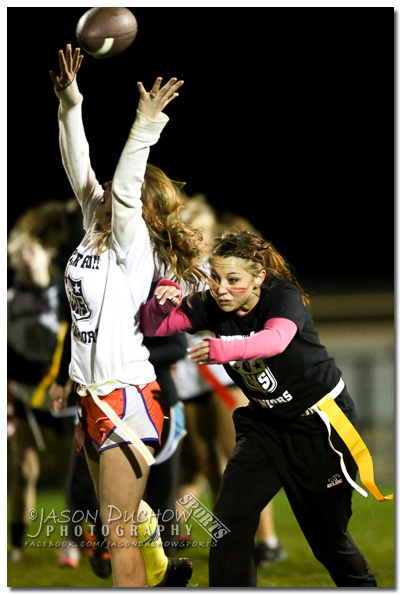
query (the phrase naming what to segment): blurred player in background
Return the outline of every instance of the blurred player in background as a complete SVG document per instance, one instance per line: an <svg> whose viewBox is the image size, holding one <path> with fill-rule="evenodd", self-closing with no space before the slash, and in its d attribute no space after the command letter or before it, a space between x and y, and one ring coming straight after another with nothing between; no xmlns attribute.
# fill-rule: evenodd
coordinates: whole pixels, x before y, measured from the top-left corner
<svg viewBox="0 0 402 595"><path fill-rule="evenodd" d="M24 226L29 221L40 219L39 213L33 209L28 216L21 219L10 233L8 243L8 251L12 277L7 297L7 357L8 379L7 385L8 425L11 459L11 487L10 498L11 520L11 560L18 561L22 556L29 510L35 508L36 486L40 471L40 454L46 448L41 428L45 424L59 434L73 430L48 413L46 399L48 390L57 375L60 351L67 327L68 313L62 277L53 263L53 249L49 244L30 234Z"/></svg>

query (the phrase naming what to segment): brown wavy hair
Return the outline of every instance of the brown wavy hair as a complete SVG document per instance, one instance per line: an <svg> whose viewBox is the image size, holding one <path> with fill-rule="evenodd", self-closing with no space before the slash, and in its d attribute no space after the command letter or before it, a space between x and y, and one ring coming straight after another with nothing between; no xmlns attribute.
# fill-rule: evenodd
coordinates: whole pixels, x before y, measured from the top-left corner
<svg viewBox="0 0 402 595"><path fill-rule="evenodd" d="M266 280L268 281L274 277L278 277L291 283L297 287L301 294L302 300L306 306L309 302L309 296L303 289L298 282L290 264L286 260L277 250L271 242L267 241L257 233L244 230L240 231L236 230L231 230L215 240L209 256L209 260L215 257L233 257L243 259L247 261L246 269L255 277L264 269L267 274Z"/></svg>
<svg viewBox="0 0 402 595"><path fill-rule="evenodd" d="M175 281L180 284L184 281L186 285L186 290L190 293L197 291L207 283L207 277L201 267L201 260L206 251L206 246L201 233L183 222L181 218L181 212L184 206L181 194L182 183L172 181L160 168L148 163L146 169L141 192L141 198L143 205L142 214L148 229L156 261L163 266L163 275ZM98 254L110 247L111 225L94 232L91 243L96 245L98 249Z"/></svg>

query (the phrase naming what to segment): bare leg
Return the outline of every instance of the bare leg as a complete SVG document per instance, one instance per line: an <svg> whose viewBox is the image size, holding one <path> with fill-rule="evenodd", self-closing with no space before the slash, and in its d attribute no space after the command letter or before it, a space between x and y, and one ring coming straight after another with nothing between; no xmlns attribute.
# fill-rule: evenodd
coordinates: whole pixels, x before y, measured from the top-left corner
<svg viewBox="0 0 402 595"><path fill-rule="evenodd" d="M261 513L259 526L257 532L257 540L260 541L272 542L273 544L275 541L277 546L277 537L274 524L273 513L273 502L271 501Z"/></svg>
<svg viewBox="0 0 402 595"><path fill-rule="evenodd" d="M12 457L12 471L10 504L11 508L11 527L13 547L20 549L22 547L23 537L26 525L29 521L28 512L35 507L36 493L36 487L40 470L39 455L35 440L27 421L17 417L15 424L15 432L10 441L10 446Z"/></svg>
<svg viewBox="0 0 402 595"><path fill-rule="evenodd" d="M183 467L187 464L188 469L182 468L181 486L180 493L183 493L183 485L187 494L189 490L196 493L202 485L200 482L200 477L194 476L194 469L198 468L207 479L215 501L219 489L222 476L222 467L223 463L222 452L217 435L216 420L216 411L215 404L212 398L208 398L206 402L201 403L185 402L186 427L188 431L187 439L183 446L183 451L187 448L186 444L191 440L191 452L183 452L182 461ZM195 483L190 486L189 478Z"/></svg>
<svg viewBox="0 0 402 595"><path fill-rule="evenodd" d="M140 513L142 496L144 492L149 472L149 468L145 461L132 445L124 445L103 451L100 456L91 445L87 444L85 450L90 471L100 503L100 511L103 524L109 528L109 539L113 576L114 587L147 587L147 578L145 566L135 533L132 529L132 524L142 520ZM134 545L120 547L114 545L127 541Z"/></svg>

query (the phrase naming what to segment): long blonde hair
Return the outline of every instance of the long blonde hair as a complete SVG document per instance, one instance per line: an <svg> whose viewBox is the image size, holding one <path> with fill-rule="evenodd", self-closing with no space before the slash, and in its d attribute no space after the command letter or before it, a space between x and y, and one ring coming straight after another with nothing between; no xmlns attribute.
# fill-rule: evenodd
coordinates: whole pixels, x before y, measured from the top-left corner
<svg viewBox="0 0 402 595"><path fill-rule="evenodd" d="M160 168L148 163L146 169L141 192L141 198L143 205L142 214L150 235L156 261L162 266L164 276L170 278L180 284L185 281L187 292L191 293L196 291L207 283L207 278L201 267L201 259L207 249L201 233L183 222L180 214L184 206L180 191L182 184L172 181ZM97 246L98 255L110 247L111 229L111 224L101 230L95 231L90 243Z"/></svg>

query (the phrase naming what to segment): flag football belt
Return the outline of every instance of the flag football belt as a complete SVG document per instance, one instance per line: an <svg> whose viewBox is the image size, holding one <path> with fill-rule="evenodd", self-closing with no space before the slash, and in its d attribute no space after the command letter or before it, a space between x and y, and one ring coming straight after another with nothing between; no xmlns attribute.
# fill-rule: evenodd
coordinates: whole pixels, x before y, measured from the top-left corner
<svg viewBox="0 0 402 595"><path fill-rule="evenodd" d="M53 354L52 362L49 370L46 376L43 378L33 394L31 402L31 407L38 410L43 405L45 397L49 388L55 381L58 374L63 350L64 339L68 329L68 323L64 321L60 322L57 334L57 345Z"/></svg>
<svg viewBox="0 0 402 595"><path fill-rule="evenodd" d="M340 394L345 386L344 381L341 379L334 389L322 398L305 413L307 415L312 411L318 414L325 424L328 432L328 440L331 447L340 457L341 468L346 479L353 488L366 498L368 493L352 480L348 474L342 453L336 450L333 445L331 439L331 426L333 427L344 442L352 455L358 467L360 475L360 479L363 484L372 494L379 501L393 500L393 495L383 496L378 489L374 480L374 471L372 458L367 447L359 434L353 425L336 403L335 400Z"/></svg>
<svg viewBox="0 0 402 595"><path fill-rule="evenodd" d="M132 444L143 457L149 466L150 466L156 461L146 446L140 439L116 413L108 403L104 401L102 401L96 393L96 389L100 386L98 384L94 384L87 387L79 386L80 396L88 396L90 395L96 404L109 419L117 429L120 436ZM146 385L142 386L136 386L137 390L140 392ZM119 383L112 383L117 385L114 390L118 387Z"/></svg>

